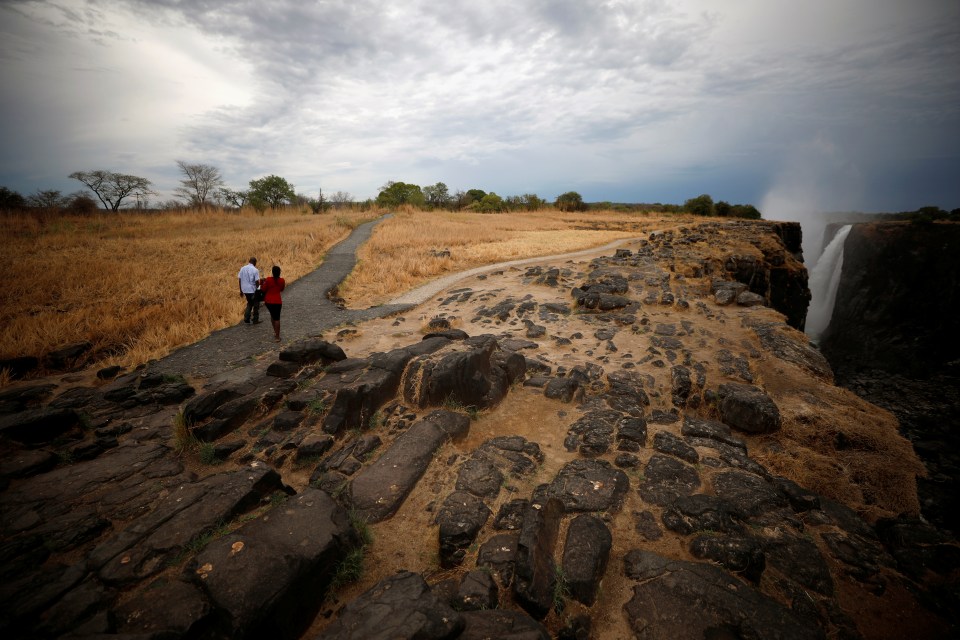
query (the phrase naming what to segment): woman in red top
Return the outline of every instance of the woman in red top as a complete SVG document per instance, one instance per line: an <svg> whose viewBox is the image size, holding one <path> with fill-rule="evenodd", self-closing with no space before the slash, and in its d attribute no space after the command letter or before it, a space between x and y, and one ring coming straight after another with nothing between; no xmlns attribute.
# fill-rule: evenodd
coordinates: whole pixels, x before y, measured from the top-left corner
<svg viewBox="0 0 960 640"><path fill-rule="evenodd" d="M281 268L275 264L272 268L272 276L262 280L260 286L264 296L264 303L271 316L271 320L275 335L275 341L280 343L280 318L282 306L281 292L285 289L285 283L284 279L280 277Z"/></svg>

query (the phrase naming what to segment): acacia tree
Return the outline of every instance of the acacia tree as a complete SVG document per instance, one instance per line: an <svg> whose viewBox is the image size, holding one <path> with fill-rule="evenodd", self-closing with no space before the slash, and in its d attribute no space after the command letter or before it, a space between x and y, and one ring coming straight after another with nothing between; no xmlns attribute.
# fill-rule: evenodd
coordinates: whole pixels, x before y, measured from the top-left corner
<svg viewBox="0 0 960 640"><path fill-rule="evenodd" d="M275 175L269 175L263 178L249 181L248 201L259 210L269 207L278 208L286 203L295 202L297 197L293 185L283 178Z"/></svg>
<svg viewBox="0 0 960 640"><path fill-rule="evenodd" d="M184 177L180 182L181 186L174 190L177 196L193 206L201 206L206 203L208 196L214 196L215 190L225 185L220 170L212 165L202 164L191 164L178 160L177 165Z"/></svg>
<svg viewBox="0 0 960 640"><path fill-rule="evenodd" d="M93 191L103 205L104 209L119 210L124 200L130 197L134 197L139 205L144 204L150 195L156 195L156 192L151 189L152 181L142 177L103 170L96 170L92 171L77 171L67 177L78 180Z"/></svg>
<svg viewBox="0 0 960 640"><path fill-rule="evenodd" d="M249 196L249 192L245 190L232 190L228 188L220 188L217 193L218 198L238 209L243 207L246 203Z"/></svg>

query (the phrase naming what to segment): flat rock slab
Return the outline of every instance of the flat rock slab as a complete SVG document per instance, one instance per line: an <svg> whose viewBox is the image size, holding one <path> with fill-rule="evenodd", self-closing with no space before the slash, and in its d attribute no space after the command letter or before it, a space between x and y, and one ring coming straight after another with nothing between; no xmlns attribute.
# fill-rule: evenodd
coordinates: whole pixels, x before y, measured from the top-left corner
<svg viewBox="0 0 960 640"><path fill-rule="evenodd" d="M622 607L636 638L645 639L704 638L776 638L780 640L813 640L822 638L822 631L801 622L784 606L762 594L747 583L733 577L725 571L711 564L672 560L651 552L635 550L628 552L624 562L626 576L639 582L633 589L633 597Z"/></svg>
<svg viewBox="0 0 960 640"><path fill-rule="evenodd" d="M345 606L338 618L325 629L315 640L392 640L405 639L430 640L444 640L457 637L465 624L463 617L436 596L420 575L407 571L402 571L379 582L366 592Z"/></svg>
<svg viewBox="0 0 960 640"><path fill-rule="evenodd" d="M211 543L195 559L195 573L214 607L226 621L223 631L231 638L298 637L316 613L338 562L356 542L346 511L322 490L308 489L233 532Z"/></svg>
<svg viewBox="0 0 960 640"><path fill-rule="evenodd" d="M285 489L278 474L264 465L259 464L251 468L208 476L195 483L182 485L160 502L154 510L114 536L101 543L91 553L88 560L92 568L99 569L99 577L108 584L125 584L139 581L164 569L165 564L185 549L190 541L236 516L257 506L263 497Z"/></svg>
<svg viewBox="0 0 960 640"><path fill-rule="evenodd" d="M546 628L537 621L524 613L516 611L491 609L480 611L464 611L461 615L466 624L462 633L458 636L456 640L549 640L550 636Z"/></svg>
<svg viewBox="0 0 960 640"><path fill-rule="evenodd" d="M590 459L572 461L564 466L558 473L549 488L550 495L557 497L563 505L566 512L588 512L605 511L616 512L620 510L626 493L629 487L629 480L625 473L604 460Z"/></svg>
<svg viewBox="0 0 960 640"><path fill-rule="evenodd" d="M360 472L352 482L350 488L351 503L358 514L369 522L379 522L393 515L425 472L436 450L448 439L457 439L465 435L469 429L469 418L464 415L438 409L413 425L396 439L378 460Z"/></svg>

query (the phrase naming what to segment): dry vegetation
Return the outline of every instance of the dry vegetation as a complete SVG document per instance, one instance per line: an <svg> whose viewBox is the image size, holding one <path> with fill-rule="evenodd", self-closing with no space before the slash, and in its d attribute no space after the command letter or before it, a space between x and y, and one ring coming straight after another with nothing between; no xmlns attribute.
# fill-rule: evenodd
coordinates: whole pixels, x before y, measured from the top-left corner
<svg viewBox="0 0 960 640"><path fill-rule="evenodd" d="M3 326L0 358L28 355L41 356L55 348L81 341L91 341L98 356L96 365L117 364L132 366L164 355L179 346L199 340L215 330L238 322L243 311L236 277L239 269L251 255L257 256L262 269L280 263L289 282L317 268L328 248L348 235L352 228L380 212L327 213L315 216L293 211L258 214L251 210L238 213L202 211L167 213L102 213L91 216L59 216L47 219L29 215L5 215L6 253L13 275L0 291Z"/></svg>
<svg viewBox="0 0 960 640"><path fill-rule="evenodd" d="M353 308L385 303L395 295L439 276L501 261L569 252L602 245L620 238L632 237L663 225L665 218L654 214L623 213L614 211L564 212L546 210L498 215L457 212L426 212L408 209L399 212L391 219L380 225L372 239L360 249L358 266L340 289L340 293ZM450 257L436 257L431 253L449 250ZM673 224L682 221L680 217L670 217Z"/></svg>
<svg viewBox="0 0 960 640"><path fill-rule="evenodd" d="M93 344L91 367L119 364L130 367L161 357L178 347L201 339L211 332L238 322L242 311L235 275L251 254L259 257L261 270L280 264L289 283L319 266L327 249L348 235L356 225L381 215L383 211L325 213L317 216L294 210L259 214L250 209L239 212L203 211L158 213L100 213L90 216L5 215L7 256L12 266L12 279L0 292L3 331L0 359L26 355L41 357L55 348L86 340ZM651 215L611 212L564 213L551 210L497 215L453 212L425 212L406 208L378 227L371 241L361 249L359 266L340 292L354 308L381 303L425 281L447 273L504 260L571 251L599 245L655 227L663 219ZM431 250L450 249L450 258L432 257Z"/></svg>

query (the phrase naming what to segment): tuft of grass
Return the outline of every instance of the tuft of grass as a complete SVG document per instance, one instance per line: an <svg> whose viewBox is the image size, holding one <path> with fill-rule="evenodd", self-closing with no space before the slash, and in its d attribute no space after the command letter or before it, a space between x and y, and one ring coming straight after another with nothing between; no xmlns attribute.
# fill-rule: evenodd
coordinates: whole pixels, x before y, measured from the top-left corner
<svg viewBox="0 0 960 640"><path fill-rule="evenodd" d="M570 596L570 590L568 582L561 566L555 565L555 579L553 593L553 608L555 612L560 613L564 610L566 603Z"/></svg>
<svg viewBox="0 0 960 640"><path fill-rule="evenodd" d="M173 427L174 441L174 449L177 455L182 455L197 450L199 446L199 442L196 437L192 434L189 422L181 410L174 417Z"/></svg>
<svg viewBox="0 0 960 640"><path fill-rule="evenodd" d="M321 398L316 398L307 403L307 411L308 415L322 415L328 408L325 399Z"/></svg>
<svg viewBox="0 0 960 640"><path fill-rule="evenodd" d="M385 418L382 411L378 410L368 419L368 429L373 430L379 429L383 426L385 422Z"/></svg>
<svg viewBox="0 0 960 640"><path fill-rule="evenodd" d="M328 590L328 597L343 587L361 579L363 575L367 548L373 543L373 534L366 520L355 511L353 509L348 513L351 525L356 533L359 544L348 552L337 565Z"/></svg>
<svg viewBox="0 0 960 640"><path fill-rule="evenodd" d="M444 402L444 408L450 411L466 414L473 422L480 418L480 411L475 405L466 405L461 401L455 398L451 394Z"/></svg>
<svg viewBox="0 0 960 640"><path fill-rule="evenodd" d="M199 442L197 448L198 456L201 463L205 465L216 465L222 463L223 461L216 457L215 446L213 443L207 442Z"/></svg>

